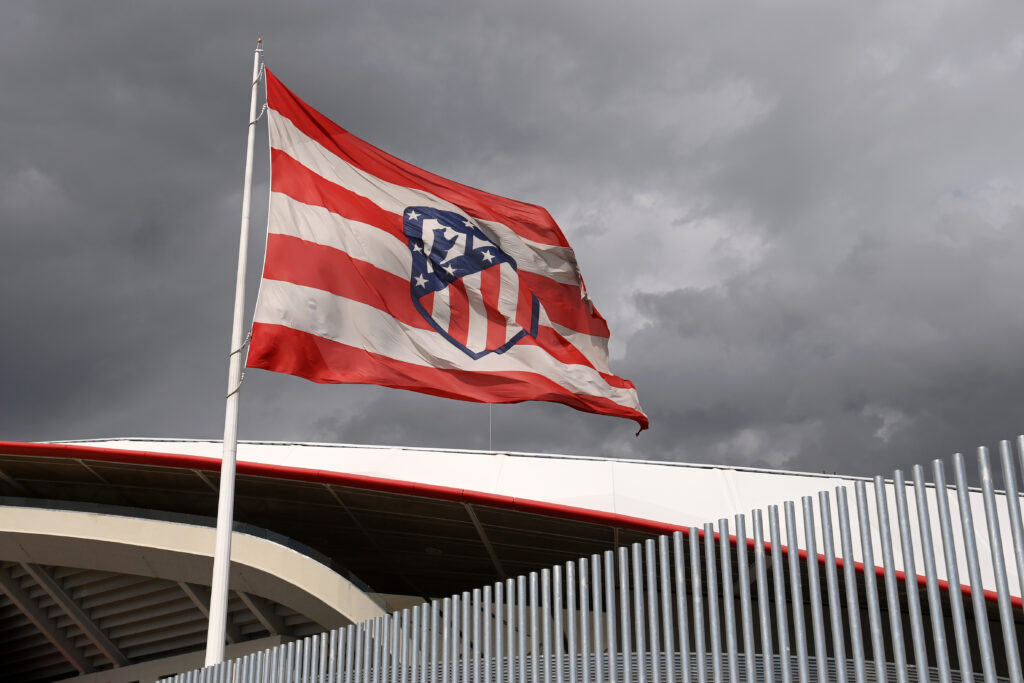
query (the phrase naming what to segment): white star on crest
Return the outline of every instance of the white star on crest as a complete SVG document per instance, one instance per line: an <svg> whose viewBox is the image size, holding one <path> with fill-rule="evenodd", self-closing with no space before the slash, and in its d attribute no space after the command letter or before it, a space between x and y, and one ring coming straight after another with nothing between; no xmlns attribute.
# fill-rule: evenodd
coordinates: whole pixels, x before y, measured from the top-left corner
<svg viewBox="0 0 1024 683"><path fill-rule="evenodd" d="M422 247L418 244L414 244L412 248L413 251L419 253L423 253L423 251Z"/></svg>
<svg viewBox="0 0 1024 683"><path fill-rule="evenodd" d="M467 218L464 222L464 225L467 227L474 227L474 225L472 221L468 219Z"/></svg>
<svg viewBox="0 0 1024 683"><path fill-rule="evenodd" d="M420 216L421 215L414 210L410 210L407 215L408 220L415 220L419 218Z"/></svg>
<svg viewBox="0 0 1024 683"><path fill-rule="evenodd" d="M483 254L482 258L488 263L492 262L494 258L493 254L489 251L484 251Z"/></svg>
<svg viewBox="0 0 1024 683"><path fill-rule="evenodd" d="M428 281L421 275L417 275L414 279L416 285L420 287L425 287Z"/></svg>
<svg viewBox="0 0 1024 683"><path fill-rule="evenodd" d="M450 264L448 265L443 266L443 270L449 274L450 276L454 276L455 272L455 270Z"/></svg>

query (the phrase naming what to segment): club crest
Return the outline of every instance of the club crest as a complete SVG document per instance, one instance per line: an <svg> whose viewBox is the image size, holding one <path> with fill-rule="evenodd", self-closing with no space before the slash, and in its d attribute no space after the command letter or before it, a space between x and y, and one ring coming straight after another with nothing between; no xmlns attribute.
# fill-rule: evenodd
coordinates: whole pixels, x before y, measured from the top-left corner
<svg viewBox="0 0 1024 683"><path fill-rule="evenodd" d="M426 321L449 342L474 359L493 353L503 353L528 335L536 337L540 310L536 296L521 285L515 261L506 253L469 217L458 213L425 206L414 206L404 210L403 228L412 257L410 290L413 302Z"/></svg>

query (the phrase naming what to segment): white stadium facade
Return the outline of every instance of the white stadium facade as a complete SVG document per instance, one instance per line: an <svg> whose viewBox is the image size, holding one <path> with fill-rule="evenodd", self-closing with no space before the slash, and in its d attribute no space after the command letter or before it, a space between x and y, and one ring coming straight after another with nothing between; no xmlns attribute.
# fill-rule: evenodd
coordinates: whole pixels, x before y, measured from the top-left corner
<svg viewBox="0 0 1024 683"><path fill-rule="evenodd" d="M231 680L336 680L348 683L550 683L703 680L1020 680L1020 653L1024 646L1024 542L1018 489L1024 458L1009 444L991 458L979 456L979 487L969 487L962 459L873 480L742 468L531 454L316 444L239 443L227 643ZM53 443L0 442L0 681L153 681L201 668L206 635L221 443L210 441L120 439ZM179 680L229 680L224 668L183 675Z"/></svg>

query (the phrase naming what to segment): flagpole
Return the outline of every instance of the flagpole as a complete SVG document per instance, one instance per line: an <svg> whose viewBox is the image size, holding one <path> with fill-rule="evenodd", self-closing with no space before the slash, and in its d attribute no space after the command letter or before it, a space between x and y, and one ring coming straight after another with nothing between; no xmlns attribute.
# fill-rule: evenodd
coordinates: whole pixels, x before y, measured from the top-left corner
<svg viewBox="0 0 1024 683"><path fill-rule="evenodd" d="M215 548L209 611L208 632L205 665L219 664L224 658L230 561L236 462L238 405L242 371L243 347L242 333L243 329L246 269L250 215L252 176L257 108L258 85L261 75L262 39L259 39L254 55L246 157L237 273L225 418Z"/></svg>

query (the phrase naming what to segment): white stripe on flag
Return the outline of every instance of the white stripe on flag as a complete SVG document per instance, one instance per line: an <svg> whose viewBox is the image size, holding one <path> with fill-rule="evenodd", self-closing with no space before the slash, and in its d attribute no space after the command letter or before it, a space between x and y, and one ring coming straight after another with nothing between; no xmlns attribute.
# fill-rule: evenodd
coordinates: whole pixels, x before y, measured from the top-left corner
<svg viewBox="0 0 1024 683"><path fill-rule="evenodd" d="M598 372L587 366L561 363L540 347L518 344L502 354L489 354L475 361L435 332L406 326L388 314L373 307L319 290L280 281L264 280L260 295L261 303L254 322L278 324L407 363L444 369L457 369L487 373L524 372L543 375L574 394L606 397L619 405L640 409L635 390L610 386Z"/></svg>
<svg viewBox="0 0 1024 683"><path fill-rule="evenodd" d="M287 235L343 251L353 258L371 263L377 267L403 279L411 279L412 257L408 246L377 227L342 217L319 206L305 204L279 192L273 192L271 196L268 225L268 233Z"/></svg>
<svg viewBox="0 0 1024 683"><path fill-rule="evenodd" d="M468 330L466 347L473 351L481 351L487 348L487 340L488 322L482 294L480 290L482 275L480 271L461 278L467 294L469 311L468 320Z"/></svg>
<svg viewBox="0 0 1024 683"><path fill-rule="evenodd" d="M445 288L434 293L433 299L432 316L433 320L445 331L449 330L450 317L451 313L450 304L450 288Z"/></svg>
<svg viewBox="0 0 1024 683"><path fill-rule="evenodd" d="M499 311L508 322L506 329L505 341L509 340L523 329L518 323L516 316L519 296L518 279L510 264L502 263L499 265L501 276L501 285L497 307Z"/></svg>

